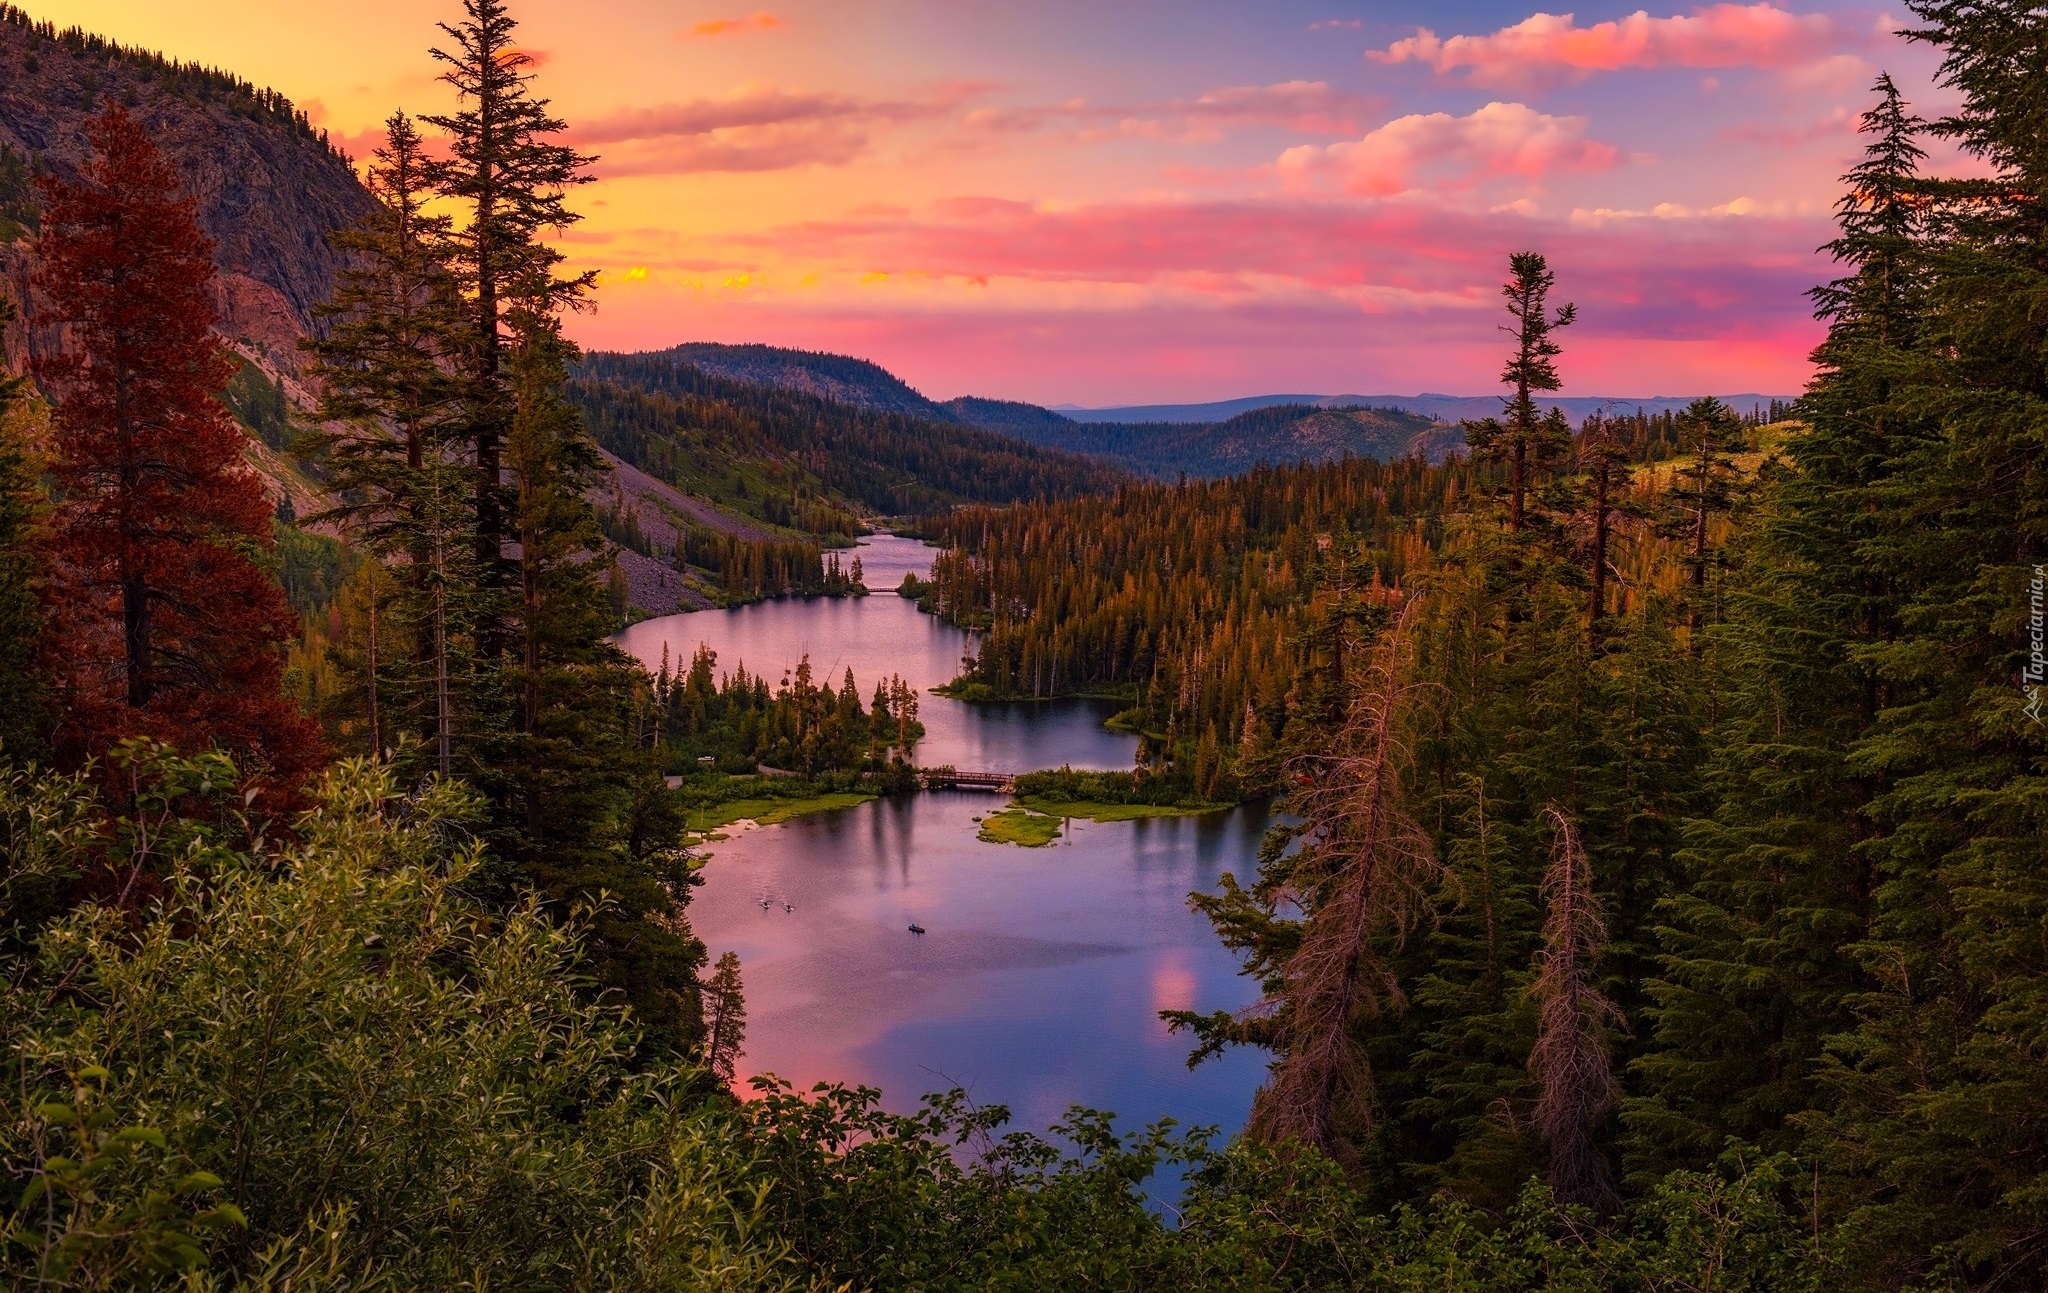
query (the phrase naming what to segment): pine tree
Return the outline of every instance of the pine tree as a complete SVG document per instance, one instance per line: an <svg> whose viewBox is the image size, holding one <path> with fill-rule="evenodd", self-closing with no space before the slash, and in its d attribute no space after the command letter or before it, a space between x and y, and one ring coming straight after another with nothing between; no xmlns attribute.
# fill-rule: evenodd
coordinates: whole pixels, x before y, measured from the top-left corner
<svg viewBox="0 0 2048 1293"><path fill-rule="evenodd" d="M1404 994L1388 960L1418 920L1437 866L1429 840L1405 809L1406 726L1413 700L1407 677L1407 616L1394 622L1372 654L1331 749L1297 768L1309 786L1293 800L1305 823L1301 847L1288 864L1286 885L1301 897L1305 910L1298 944L1279 969L1277 993L1269 997L1278 1058L1267 1083L1255 1096L1247 1132L1269 1142L1297 1141L1346 1158L1356 1158L1356 1143L1369 1137L1379 1116L1369 1062L1354 1030L1400 1008Z"/></svg>
<svg viewBox="0 0 2048 1293"><path fill-rule="evenodd" d="M1678 419L1683 445L1692 458L1681 470L1671 496L1682 512L1673 525L1688 535L1690 548L1687 566L1693 590L1690 622L1695 635L1705 623L1712 520L1733 506L1735 462L1727 455L1742 443L1744 432L1741 419L1716 398L1704 397L1691 402Z"/></svg>
<svg viewBox="0 0 2048 1293"><path fill-rule="evenodd" d="M475 559L484 589L498 604L483 607L478 628L479 651L488 659L496 659L507 639L503 620L515 580L503 553L512 528L501 453L516 411L508 358L507 311L532 280L545 280L543 291L554 308L576 308L595 281L594 271L568 280L553 277L562 256L538 238L543 230L567 228L581 218L566 207L567 190L590 179L584 170L593 159L549 139L567 128L530 89L534 60L512 40L518 24L502 0L464 0L464 21L440 27L453 41L453 49L432 51L462 103L457 113L424 118L448 134L450 156L430 168L433 185L461 214L446 254L466 301L464 429L475 473Z"/></svg>
<svg viewBox="0 0 2048 1293"><path fill-rule="evenodd" d="M1586 501L1590 530L1588 571L1590 585L1586 618L1589 649L1598 649L1603 621L1608 617L1611 529L1620 500L1632 477L1627 447L1620 441L1606 417L1596 414L1588 419L1582 430L1578 450L1579 466L1590 480L1590 494Z"/></svg>
<svg viewBox="0 0 2048 1293"><path fill-rule="evenodd" d="M1491 418L1463 423L1467 441L1476 459L1508 465L1510 500L1509 527L1519 533L1527 525L1526 500L1533 473L1563 456L1569 450L1569 429L1560 418L1540 417L1533 395L1560 390L1562 384L1554 361L1562 352L1552 333L1575 322L1575 307L1567 303L1552 313L1547 301L1556 279L1542 254L1526 251L1510 256L1511 277L1502 290L1515 326L1502 329L1515 338L1515 350L1503 369L1502 380L1514 393L1504 398L1504 420Z"/></svg>
<svg viewBox="0 0 2048 1293"><path fill-rule="evenodd" d="M729 1086L735 1081L737 1061L744 1051L746 1013L741 978L741 964L736 952L726 951L718 958L713 976L704 985L705 1038L703 1048L703 1064L722 1085Z"/></svg>
<svg viewBox="0 0 2048 1293"><path fill-rule="evenodd" d="M297 635L282 590L249 555L272 550L271 507L241 457L244 437L216 395L239 365L212 331L213 247L198 228L193 201L179 196L177 176L133 118L116 105L89 126L94 153L77 184L47 178L38 291L49 304L37 325L70 328L70 348L37 360L36 381L55 403L53 477L60 497L50 524L42 654L63 718L55 733L58 750L73 765L103 753L126 736L149 735L194 750L218 744L283 795L297 788L325 756L318 732L280 693L281 645Z"/></svg>
<svg viewBox="0 0 2048 1293"><path fill-rule="evenodd" d="M319 419L344 428L321 436L336 505L313 519L342 523L380 561L401 561L399 612L412 646L412 676L404 680L412 729L427 740L442 776L452 772L458 663L451 662L472 585L474 513L450 454L463 409L453 371L463 342L455 282L440 256L449 236L449 220L426 212L430 194L417 130L400 112L387 121L388 146L378 150L365 179L379 207L360 228L339 232L333 241L356 258L341 275L334 298L316 311L330 329L309 343L322 384Z"/></svg>

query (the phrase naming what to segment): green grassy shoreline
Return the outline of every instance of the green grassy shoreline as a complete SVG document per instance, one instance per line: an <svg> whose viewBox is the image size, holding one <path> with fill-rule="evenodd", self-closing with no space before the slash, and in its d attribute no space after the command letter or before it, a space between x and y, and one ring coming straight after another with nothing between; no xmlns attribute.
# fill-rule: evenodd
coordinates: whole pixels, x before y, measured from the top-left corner
<svg viewBox="0 0 2048 1293"><path fill-rule="evenodd" d="M700 834L743 821L753 821L762 826L779 824L802 816L851 808L875 799L877 794L862 792L838 792L798 798L774 798L756 797L730 800L692 811L688 819L688 830Z"/></svg>
<svg viewBox="0 0 2048 1293"><path fill-rule="evenodd" d="M1081 818L1098 822L1108 822L1199 815L1227 810L1235 805L1224 803L1208 803L1163 805L1051 799L1043 796L1022 795L1013 802L1034 812L1056 817Z"/></svg>

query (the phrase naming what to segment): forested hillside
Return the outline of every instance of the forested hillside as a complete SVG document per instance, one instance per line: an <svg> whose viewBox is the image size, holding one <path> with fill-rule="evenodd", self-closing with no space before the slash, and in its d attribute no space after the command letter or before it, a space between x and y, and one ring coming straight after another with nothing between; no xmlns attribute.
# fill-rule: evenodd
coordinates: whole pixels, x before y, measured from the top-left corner
<svg viewBox="0 0 2048 1293"><path fill-rule="evenodd" d="M1393 409L1283 405L1252 410L1216 423L1082 423L1014 418L1005 425L1006 433L1047 447L1097 457L1149 478L1172 479L1179 476L1228 477L1262 466L1334 462L1349 457L1389 461L1414 454L1437 462L1464 445L1458 426Z"/></svg>
<svg viewBox="0 0 2048 1293"><path fill-rule="evenodd" d="M711 375L666 351L642 355L594 353L582 360L570 389L600 444L634 465L693 492L759 514L760 478L770 480L778 491L804 481L878 514L904 516L960 502L999 502L1062 497L1115 486L1122 473L1102 464L946 422L865 407L778 386L752 384Z"/></svg>

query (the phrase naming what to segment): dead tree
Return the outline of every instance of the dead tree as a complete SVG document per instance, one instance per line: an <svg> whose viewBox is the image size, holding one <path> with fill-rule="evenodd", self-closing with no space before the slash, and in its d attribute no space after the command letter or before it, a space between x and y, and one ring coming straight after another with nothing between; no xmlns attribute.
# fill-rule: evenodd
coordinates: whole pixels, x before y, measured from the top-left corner
<svg viewBox="0 0 2048 1293"><path fill-rule="evenodd" d="M1548 1182L1559 1201L1610 1212L1619 1205L1599 1142L1600 1129L1620 1099L1612 1068L1608 1029L1621 1023L1621 1013L1597 987L1594 974L1608 936L1584 847L1573 821L1553 805L1546 813L1556 833L1542 890L1547 910L1537 976L1530 993L1538 1009L1538 1028L1527 1066L1539 1089L1534 1122L1549 1152Z"/></svg>
<svg viewBox="0 0 2048 1293"><path fill-rule="evenodd" d="M1305 913L1299 946L1286 963L1279 987L1262 1005L1275 1021L1274 1044L1280 1056L1253 1104L1247 1132L1268 1143L1292 1141L1315 1146L1342 1159L1351 1157L1343 1131L1371 1126L1373 1079L1356 1033L1371 1020L1400 1007L1404 998L1387 959L1411 930L1439 871L1428 837L1404 807L1402 777L1408 758L1401 734L1417 686L1407 680L1410 604L1374 646L1329 752L1304 759L1293 768L1302 787L1292 798L1305 823L1288 890Z"/></svg>

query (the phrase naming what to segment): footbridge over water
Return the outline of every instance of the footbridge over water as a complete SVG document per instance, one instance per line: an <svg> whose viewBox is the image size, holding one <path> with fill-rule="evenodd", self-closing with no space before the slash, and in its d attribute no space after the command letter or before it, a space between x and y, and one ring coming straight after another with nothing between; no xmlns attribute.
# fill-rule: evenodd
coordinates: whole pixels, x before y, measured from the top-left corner
<svg viewBox="0 0 2048 1293"><path fill-rule="evenodd" d="M947 767L920 770L920 778L927 789L951 789L987 792L1001 794L1012 794L1015 790L1015 775L1009 773L963 770Z"/></svg>

